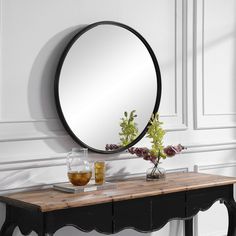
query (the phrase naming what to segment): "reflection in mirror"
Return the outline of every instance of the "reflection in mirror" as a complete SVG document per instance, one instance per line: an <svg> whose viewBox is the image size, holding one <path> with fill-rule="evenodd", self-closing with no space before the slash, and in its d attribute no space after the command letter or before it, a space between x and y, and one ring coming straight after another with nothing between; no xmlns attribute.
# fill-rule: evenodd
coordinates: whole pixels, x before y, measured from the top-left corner
<svg viewBox="0 0 236 236"><path fill-rule="evenodd" d="M139 133L138 130L137 124L135 121L136 116L137 118L137 114L134 113L137 111L133 110L130 114L126 111L124 113L124 117L121 118L120 126L121 130L119 133L120 139L120 143L118 144L106 144L105 150L113 150L118 149L122 147L125 147L131 143L137 138Z"/></svg>
<svg viewBox="0 0 236 236"><path fill-rule="evenodd" d="M157 111L159 105L161 93L161 79L158 64L154 55L150 47L144 39L135 31L127 26L118 23L110 22L100 22L88 26L74 37L65 50L60 61L58 68L55 85L55 93L57 108L61 119L65 127L69 133L79 144L97 152L104 153L110 153L123 150L138 141L145 133L146 128L152 113ZM125 119L124 112L130 113L135 109L135 122L137 130L133 138L122 141L122 137L121 123L125 121L120 118ZM119 148L111 150L107 148L107 144L116 144Z"/></svg>

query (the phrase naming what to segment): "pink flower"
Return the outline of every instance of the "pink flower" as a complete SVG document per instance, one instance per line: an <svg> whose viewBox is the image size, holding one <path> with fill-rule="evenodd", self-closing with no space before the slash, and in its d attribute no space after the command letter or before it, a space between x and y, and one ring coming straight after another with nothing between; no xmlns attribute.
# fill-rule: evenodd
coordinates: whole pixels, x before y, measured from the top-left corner
<svg viewBox="0 0 236 236"><path fill-rule="evenodd" d="M131 154L135 154L135 148L133 147L129 148L128 150Z"/></svg>
<svg viewBox="0 0 236 236"><path fill-rule="evenodd" d="M166 155L170 157L174 156L176 154L175 150L172 146L168 145L168 146L163 149L165 150L163 150Z"/></svg>
<svg viewBox="0 0 236 236"><path fill-rule="evenodd" d="M142 148L141 152L142 150L142 155L145 156L149 156L149 149L147 148Z"/></svg>
<svg viewBox="0 0 236 236"><path fill-rule="evenodd" d="M140 148L136 148L135 150L135 154L139 157L143 156L142 155L142 149Z"/></svg>
<svg viewBox="0 0 236 236"><path fill-rule="evenodd" d="M164 148L164 152L168 157L172 157L176 155L177 154L179 154L183 149L187 149L185 147L180 144L176 145L178 146L168 145L168 146Z"/></svg>
<svg viewBox="0 0 236 236"><path fill-rule="evenodd" d="M157 157L155 156L150 156L150 161L154 163L156 162Z"/></svg>

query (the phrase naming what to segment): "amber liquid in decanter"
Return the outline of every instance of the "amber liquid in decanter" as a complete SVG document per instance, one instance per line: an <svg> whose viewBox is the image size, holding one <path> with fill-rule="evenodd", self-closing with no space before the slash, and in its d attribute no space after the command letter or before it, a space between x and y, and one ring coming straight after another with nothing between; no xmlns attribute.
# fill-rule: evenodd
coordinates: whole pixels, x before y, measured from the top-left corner
<svg viewBox="0 0 236 236"><path fill-rule="evenodd" d="M85 171L87 172L79 171L81 172L75 171L71 171L69 172L68 173L68 177L71 183L76 186L83 186L87 184L90 180L92 176L92 171Z"/></svg>

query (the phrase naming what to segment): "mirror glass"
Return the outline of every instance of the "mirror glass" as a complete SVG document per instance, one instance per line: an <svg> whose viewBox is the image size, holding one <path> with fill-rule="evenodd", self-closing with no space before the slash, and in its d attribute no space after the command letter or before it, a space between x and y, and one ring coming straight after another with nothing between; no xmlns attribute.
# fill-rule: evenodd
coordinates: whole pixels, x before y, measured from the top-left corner
<svg viewBox="0 0 236 236"><path fill-rule="evenodd" d="M159 106L161 91L160 73L157 61L150 47L140 34L127 26L119 23L111 22L101 22L88 26L77 34L68 45L63 54L58 67L55 90L57 108L61 119L66 129L76 142L83 146L100 153L111 153L121 151L137 142L145 133L150 118L153 112L156 112ZM134 110L137 117L134 118L138 129L137 137L130 143L121 148L120 134L121 130L120 123L125 111L129 113ZM115 144L120 148L111 150L106 150L106 144Z"/></svg>

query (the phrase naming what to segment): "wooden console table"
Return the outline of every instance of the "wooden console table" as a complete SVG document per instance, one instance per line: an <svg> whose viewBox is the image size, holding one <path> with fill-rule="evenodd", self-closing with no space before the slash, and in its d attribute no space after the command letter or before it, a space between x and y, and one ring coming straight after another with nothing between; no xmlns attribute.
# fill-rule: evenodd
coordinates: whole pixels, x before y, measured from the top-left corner
<svg viewBox="0 0 236 236"><path fill-rule="evenodd" d="M52 235L63 226L70 225L75 227L82 231L89 232L93 230L106 234L116 233L127 228L131 228L141 232L149 232L157 230L164 226L167 222L173 219L185 219L185 236L193 236L192 221L192 217L200 211L207 210L215 201L220 200L225 204L228 210L229 217L228 236L236 236L236 205L233 196L233 185L236 181L236 178L204 174L190 172L188 173L175 173L167 174L166 179L157 181L146 182L144 178L130 180L118 181L116 189L96 191L92 192L73 194L59 192L52 189L41 190L14 194L0 197L0 201L6 203L6 219L0 233L1 236L11 236L16 226L18 226L22 234L27 235L33 230L41 236L48 235Z"/></svg>

